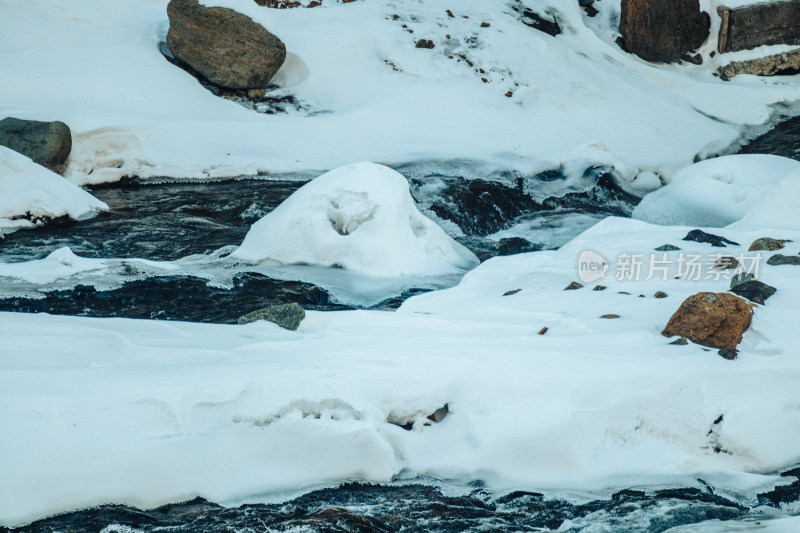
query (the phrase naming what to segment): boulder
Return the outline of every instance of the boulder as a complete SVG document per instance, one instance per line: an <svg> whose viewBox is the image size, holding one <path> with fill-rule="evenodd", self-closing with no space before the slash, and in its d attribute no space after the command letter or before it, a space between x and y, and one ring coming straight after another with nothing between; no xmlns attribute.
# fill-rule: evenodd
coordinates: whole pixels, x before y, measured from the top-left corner
<svg viewBox="0 0 800 533"><path fill-rule="evenodd" d="M49 122L34 121L8 117L0 121L0 144L28 157L37 163L56 173L63 174L72 145L71 131L65 123L59 121Z"/></svg>
<svg viewBox="0 0 800 533"><path fill-rule="evenodd" d="M750 246L748 251L776 251L784 248L785 243L792 242L791 240L781 239L776 239L768 237L756 239Z"/></svg>
<svg viewBox="0 0 800 533"><path fill-rule="evenodd" d="M667 337L680 336L707 347L722 349L735 349L752 320L752 304L737 296L727 293L715 293L701 292L686 299L672 316L662 334Z"/></svg>
<svg viewBox="0 0 800 533"><path fill-rule="evenodd" d="M699 0L622 0L621 7L620 32L626 49L644 59L650 61L673 62L703 44L709 35L710 19L708 14L700 10Z"/></svg>
<svg viewBox="0 0 800 533"><path fill-rule="evenodd" d="M728 80L738 75L745 74L760 76L771 76L783 74L796 74L800 69L800 48L796 48L791 50L752 59L748 59L741 61L734 61L726 65L720 67L717 72L722 80Z"/></svg>
<svg viewBox="0 0 800 533"><path fill-rule="evenodd" d="M772 266L789 265L793 265L797 266L800 265L800 256L789 256L781 254L774 254L767 260L767 264Z"/></svg>
<svg viewBox="0 0 800 533"><path fill-rule="evenodd" d="M297 303L275 305L251 312L239 318L238 325L247 324L259 320L266 320L274 323L283 328L294 331L298 328L305 315L304 309Z"/></svg>
<svg viewBox="0 0 800 533"><path fill-rule="evenodd" d="M285 60L286 52L284 44L274 35L250 18L229 8L203 6L196 0L170 0L167 9L170 25L167 37L167 45L174 56L188 65L212 84L229 89L254 89L266 87Z"/></svg>
<svg viewBox="0 0 800 533"><path fill-rule="evenodd" d="M750 301L763 305L768 298L775 294L777 289L757 280L752 279L738 283L731 287L731 292L745 298Z"/></svg>

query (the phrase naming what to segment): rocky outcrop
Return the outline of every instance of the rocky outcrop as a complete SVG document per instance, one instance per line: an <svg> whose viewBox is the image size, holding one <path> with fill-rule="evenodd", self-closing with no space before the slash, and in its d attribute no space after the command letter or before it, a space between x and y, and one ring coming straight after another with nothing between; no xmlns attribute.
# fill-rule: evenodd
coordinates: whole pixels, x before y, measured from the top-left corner
<svg viewBox="0 0 800 533"><path fill-rule="evenodd" d="M59 121L49 122L33 121L9 117L0 121L0 144L24 155L41 165L56 173L63 174L72 146L71 131L65 123Z"/></svg>
<svg viewBox="0 0 800 533"><path fill-rule="evenodd" d="M727 80L741 74L747 74L759 76L771 76L785 73L790 74L795 74L800 72L800 48L785 52L764 57L749 60L732 62L719 68L718 73L721 78Z"/></svg>
<svg viewBox="0 0 800 533"><path fill-rule="evenodd" d="M698 0L622 0L621 7L620 32L626 49L646 60L668 62L676 61L689 52L703 44L709 35L710 18L707 13L700 11Z"/></svg>
<svg viewBox="0 0 800 533"><path fill-rule="evenodd" d="M286 52L284 44L274 35L248 17L229 8L203 6L196 0L171 0L167 8L170 24L167 40L168 48L176 58L184 62L214 85L230 89L254 89L266 87L285 60Z"/></svg>
<svg viewBox="0 0 800 533"><path fill-rule="evenodd" d="M667 337L679 336L685 337L694 342L701 345L714 348L735 350L752 320L752 304L737 296L727 293L715 293L701 292L686 299L672 316L662 334Z"/></svg>

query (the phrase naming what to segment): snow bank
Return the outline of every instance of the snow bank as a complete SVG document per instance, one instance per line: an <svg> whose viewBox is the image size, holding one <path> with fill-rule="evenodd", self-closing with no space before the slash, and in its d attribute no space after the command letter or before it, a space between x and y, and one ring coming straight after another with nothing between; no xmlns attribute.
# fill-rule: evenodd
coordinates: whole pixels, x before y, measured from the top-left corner
<svg viewBox="0 0 800 533"><path fill-rule="evenodd" d="M480 479L496 490L601 491L657 484L696 486L698 477L727 494L751 494L777 482L776 470L800 462L800 411L796 403L800 366L795 325L800 321L800 290L793 267L761 265L760 279L779 289L756 313L734 362L696 345L674 346L659 333L684 298L701 290L726 291L726 278L694 281L657 276L647 280L646 264L638 281L615 279L619 253L648 253L664 243L680 244L680 253L717 253L707 244L679 241L690 228L653 226L637 220L610 218L591 228L559 250L493 258L469 273L457 288L412 297L398 312L310 312L296 333L263 322L237 326L0 313L0 425L4 430L0 445L0 475L0 525L18 525L52 513L105 503L120 503L149 507L198 495L223 503L275 499L312 487L352 479L388 481L398 476L428 475L464 482ZM604 291L562 289L577 278L577 257L588 248L610 260ZM800 252L800 230L768 231L763 228L727 228L718 232L740 244L723 250L736 257L755 239L766 236L793 240L782 253ZM425 427L426 415L447 404L451 413L440 423ZM388 417L417 419L411 432L386 422Z"/></svg>
<svg viewBox="0 0 800 533"><path fill-rule="evenodd" d="M800 169L800 162L783 157L768 155L735 155L706 160L690 166L676 173L669 184L647 195L635 209L632 216L637 219L660 225L691 225L705 227L722 227L741 219L765 194L774 184L789 172ZM776 195L772 194L770 198L774 200Z"/></svg>
<svg viewBox="0 0 800 533"><path fill-rule="evenodd" d="M770 120L772 103L797 101L800 91L795 77L722 81L711 75L721 54L701 65L653 65L625 53L614 42L614 2L598 4L601 14L591 20L574 1L554 0L526 1L524 6L558 22L563 32L555 38L523 24L520 5L503 0L461 0L450 18L440 3L399 0L395 2L327 2L312 9L267 9L249 0L218 0L205 2L236 8L266 26L285 42L291 58L276 80L280 85L269 96L294 98L298 105L275 115L260 114L209 93L190 75L167 62L158 51L167 30L166 0L107 0L100 3L89 0L0 0L3 17L0 50L5 82L0 85L0 116L66 121L74 132L74 147L66 175L76 183L110 181L125 175L152 176L218 177L269 172L319 171L362 160L398 164L423 160L474 160L492 171L514 169L527 173L566 166L578 176L591 165L611 166L627 180L646 170L668 177L700 155L719 153L740 137L743 126L764 124ZM433 50L414 48L420 37L435 41Z"/></svg>
<svg viewBox="0 0 800 533"><path fill-rule="evenodd" d="M66 215L77 220L93 217L100 211L107 210L108 206L88 193L47 169L34 163L31 159L8 148L0 145L0 237L17 229L32 227L38 222Z"/></svg>
<svg viewBox="0 0 800 533"><path fill-rule="evenodd" d="M419 212L409 190L408 183L402 175L387 167L371 163L356 163L330 171L301 187L273 211L253 225L241 245L229 258L254 263L267 262L337 266L375 276L440 275L471 269L478 264L478 259L468 250L456 242L432 221Z"/></svg>
<svg viewBox="0 0 800 533"><path fill-rule="evenodd" d="M735 227L744 228L760 227L769 228L789 228L796 229L800 228L800 219L797 215L800 204L800 169L796 169L780 179L763 194L740 220L734 224Z"/></svg>

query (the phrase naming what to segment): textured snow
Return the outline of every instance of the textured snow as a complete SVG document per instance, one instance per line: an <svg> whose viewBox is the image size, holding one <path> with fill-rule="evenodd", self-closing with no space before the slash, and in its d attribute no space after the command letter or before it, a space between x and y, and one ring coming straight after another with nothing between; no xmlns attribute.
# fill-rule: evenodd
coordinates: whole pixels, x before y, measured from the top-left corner
<svg viewBox="0 0 800 533"><path fill-rule="evenodd" d="M677 173L669 184L645 196L633 213L634 218L661 225L694 225L712 227L723 227L740 219L786 174L800 169L800 162L778 156L766 155L736 155L712 159L697 163ZM777 194L771 193L765 205L775 204ZM795 178L789 178L782 187L789 187L792 182L798 180L796 171ZM792 201L790 196L783 203ZM766 210L761 206L760 211Z"/></svg>
<svg viewBox="0 0 800 533"><path fill-rule="evenodd" d="M263 24L285 42L291 58L278 75L271 97L293 96L304 108L277 115L260 114L209 93L193 77L164 60L158 49L167 32L166 0L91 2L87 0L0 0L0 59L5 79L0 89L0 116L64 120L74 131L74 147L66 174L75 183L110 181L126 175L212 177L287 171L323 171L364 159L393 165L417 161L473 160L488 172L511 169L532 173L565 165L576 177L591 166L611 166L624 182L646 170L668 178L695 158L720 153L737 140L743 129L768 123L773 104L798 100L800 87L792 77L722 81L712 75L723 54L709 58L714 39L708 39L704 65L652 65L624 52L613 43L616 2L598 4L602 14L593 20L585 16L575 1L531 0L524 5L548 18L555 17L564 31L555 38L526 26L507 0L463 1L451 6L419 1L328 3L312 9L266 9L249 0L217 0L206 4L233 6ZM433 50L414 48L420 37L434 40Z"/></svg>
<svg viewBox="0 0 800 533"><path fill-rule="evenodd" d="M106 204L96 199L88 193L47 169L35 163L27 157L0 145L0 237L17 229L32 227L43 220L65 216L80 220L95 216L99 211L108 210Z"/></svg>
<svg viewBox="0 0 800 533"><path fill-rule="evenodd" d="M455 273L473 268L479 260L468 250L448 236L440 227L419 212L410 194L407 180L399 173L385 166L365 162L353 164L330 171L301 187L273 211L253 225L241 245L229 258L254 263L303 264L343 267L350 270L378 276L435 275Z"/></svg>

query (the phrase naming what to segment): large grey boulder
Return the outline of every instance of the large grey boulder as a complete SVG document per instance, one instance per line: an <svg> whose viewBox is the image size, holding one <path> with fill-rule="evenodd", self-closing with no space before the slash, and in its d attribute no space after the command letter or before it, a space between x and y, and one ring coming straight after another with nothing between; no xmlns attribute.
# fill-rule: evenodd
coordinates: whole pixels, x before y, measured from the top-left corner
<svg viewBox="0 0 800 533"><path fill-rule="evenodd" d="M47 122L20 119L10 117L0 120L0 144L24 155L41 165L56 173L63 174L72 145L71 131L65 123L59 121Z"/></svg>
<svg viewBox="0 0 800 533"><path fill-rule="evenodd" d="M214 85L230 89L254 89L266 87L285 60L286 52L284 44L274 35L247 16L228 8L203 6L196 0L170 0L167 9L170 25L167 37L167 46L174 56L187 64Z"/></svg>
<svg viewBox="0 0 800 533"><path fill-rule="evenodd" d="M674 61L703 44L709 35L710 17L706 12L700 11L698 0L622 0L621 5L620 31L625 47L631 52L646 60L668 62Z"/></svg>

